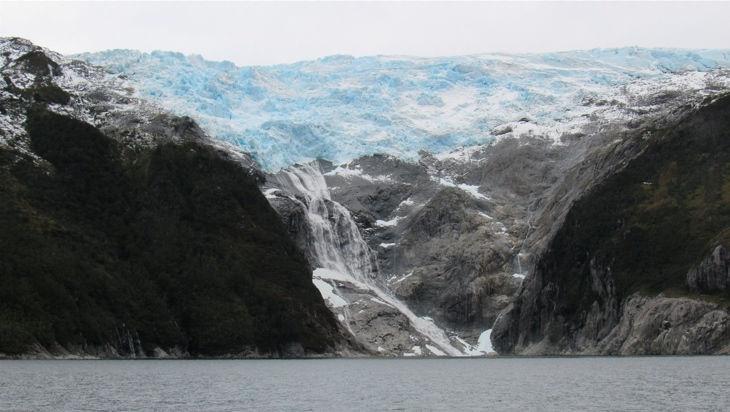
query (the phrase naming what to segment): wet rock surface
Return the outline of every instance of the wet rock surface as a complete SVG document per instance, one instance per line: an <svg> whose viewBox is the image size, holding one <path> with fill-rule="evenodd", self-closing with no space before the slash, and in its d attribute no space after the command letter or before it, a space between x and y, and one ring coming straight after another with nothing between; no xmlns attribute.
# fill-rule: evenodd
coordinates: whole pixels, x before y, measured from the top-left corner
<svg viewBox="0 0 730 412"><path fill-rule="evenodd" d="M645 297L638 295L633 295L624 302L620 321L616 327L592 349L586 349L586 353L621 355L683 355L706 354L730 354L730 320L727 309L715 304L700 300L684 298L671 298L660 295L656 297Z"/></svg>
<svg viewBox="0 0 730 412"><path fill-rule="evenodd" d="M687 274L687 284L692 291L699 292L710 292L723 291L730 288L730 253L722 245L718 245L709 256L707 256L697 267L691 268Z"/></svg>
<svg viewBox="0 0 730 412"><path fill-rule="evenodd" d="M717 284L717 275L724 272L722 247L707 258L707 245L727 240L727 211L730 207L722 193L729 175L717 171L728 159L728 97L719 97L701 108L681 111L662 128L654 129L653 136L640 128L633 138L607 152L594 152L601 160L592 159L578 167L605 170L589 174L603 177L597 181L576 179L574 187L584 187L571 204L547 208L550 218L563 223L544 232L544 241L535 241L533 245L545 244L534 269L514 300L496 322L492 336L496 349L502 353L556 354L561 353L722 353L728 339L723 320L727 313L727 296L721 288L703 289L707 296L698 294L700 285ZM647 298L639 305L628 299L636 293ZM675 298L651 298L663 292L683 296ZM678 337L685 333L684 342Z"/></svg>
<svg viewBox="0 0 730 412"><path fill-rule="evenodd" d="M542 255L552 253L550 246L574 204L607 179L619 173L662 137L661 131L684 120L704 103L690 92L674 91L644 96L634 102L643 106L634 117L588 124L581 133L562 136L563 145L558 146L537 137L505 132L506 137L492 144L438 156L423 153L419 162L410 163L386 156L367 156L339 166L331 166L325 174L333 198L352 211L371 249L377 252L379 267L375 276L419 314L431 317L444 327L474 341L479 332L489 329L501 317L493 332L493 341L510 343L496 347L507 353L520 353L533 345L525 342L551 336L560 341L540 350L566 352L586 350L610 333L622 317L623 285L616 286L610 264L595 258L586 265L589 274L580 284L592 285L586 309L585 319L577 326L567 317L574 308L571 303L559 303L566 298L562 288L532 276ZM582 331L576 341L561 339L572 327ZM521 305L529 307L522 322L514 308ZM511 339L515 323L527 329ZM520 297L530 295L528 303Z"/></svg>

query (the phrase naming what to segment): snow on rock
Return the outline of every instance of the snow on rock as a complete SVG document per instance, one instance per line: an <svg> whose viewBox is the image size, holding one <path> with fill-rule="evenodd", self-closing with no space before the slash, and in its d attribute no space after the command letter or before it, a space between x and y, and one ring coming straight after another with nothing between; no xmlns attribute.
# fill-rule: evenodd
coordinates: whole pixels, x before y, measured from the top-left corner
<svg viewBox="0 0 730 412"><path fill-rule="evenodd" d="M409 357L422 356L423 354L421 347L417 345L416 345L412 347L410 352L404 352L402 356L407 357ZM441 356L445 356L443 355L438 355Z"/></svg>
<svg viewBox="0 0 730 412"><path fill-rule="evenodd" d="M398 276L394 276L388 280L388 283L392 283L397 284L402 282L410 277L414 274L414 271L411 271L399 277Z"/></svg>
<svg viewBox="0 0 730 412"><path fill-rule="evenodd" d="M426 344L426 347L433 355L438 356L446 356L448 355L438 348L432 345Z"/></svg>
<svg viewBox="0 0 730 412"><path fill-rule="evenodd" d="M496 354L492 347L490 338L491 332L491 328L481 333L478 339L476 346L470 344L464 340L460 337L455 335L451 337L460 344L463 348L464 353L468 356L479 357L477 356L491 355Z"/></svg>
<svg viewBox="0 0 730 412"><path fill-rule="evenodd" d="M0 37L0 77L2 81L0 89L0 102L17 100L18 96L38 85L57 87L67 93L68 101L48 104L48 110L107 129L122 129L122 133L110 135L128 146L141 147L152 147L163 141L178 141L192 134L214 147L224 149L234 157L248 158L236 146L221 140L207 141L207 136L191 122L184 128L175 128L173 123L183 119L174 119L166 108L146 99L134 90L135 84L119 73L109 73L106 69L64 56L20 38ZM0 145L8 145L33 156L23 125L26 117L25 110L18 110L22 105L10 108L0 103ZM31 69L22 57L32 54L46 60L48 67L47 71ZM171 126L165 133L161 133L160 127Z"/></svg>
<svg viewBox="0 0 730 412"><path fill-rule="evenodd" d="M481 333L478 339L476 350L482 353L487 354L491 354L496 353L492 347L491 338L491 328Z"/></svg>
<svg viewBox="0 0 730 412"><path fill-rule="evenodd" d="M405 200L402 201L398 206L398 208L413 206L415 203L410 197Z"/></svg>
<svg viewBox="0 0 730 412"><path fill-rule="evenodd" d="M381 220L380 219L376 220L375 225L381 227L392 227L397 225L399 220L401 219L400 217L396 217L387 221Z"/></svg>
<svg viewBox="0 0 730 412"><path fill-rule="evenodd" d="M268 199L274 199L278 196L276 196L274 194L279 191L279 189L277 188L270 188L265 190L264 189L263 195Z"/></svg>
<svg viewBox="0 0 730 412"><path fill-rule="evenodd" d="M335 308L342 307L348 305L348 302L341 297L335 293L334 288L332 285L322 279L314 278L313 281L314 284L317 288L322 296L327 302L331 307Z"/></svg>
<svg viewBox="0 0 730 412"><path fill-rule="evenodd" d="M467 193L476 199L489 200L489 198L479 192L479 187L475 185L461 184L457 184L453 182L450 178L438 177L432 177L432 180L444 186L457 188Z"/></svg>
<svg viewBox="0 0 730 412"><path fill-rule="evenodd" d="M372 182L392 182L392 177L384 175L373 176L363 173L360 168L350 168L349 164L337 166L335 169L323 174L326 176L338 176L350 179L354 177L360 178Z"/></svg>
<svg viewBox="0 0 730 412"><path fill-rule="evenodd" d="M486 196L480 193L478 189L479 189L477 185L458 184L457 187L462 190L467 192L468 193L472 196L478 199L488 200L489 198Z"/></svg>
<svg viewBox="0 0 730 412"><path fill-rule="evenodd" d="M367 286L350 275L342 272L324 268L316 268L313 272L313 278L343 282L347 282L361 288L367 288Z"/></svg>

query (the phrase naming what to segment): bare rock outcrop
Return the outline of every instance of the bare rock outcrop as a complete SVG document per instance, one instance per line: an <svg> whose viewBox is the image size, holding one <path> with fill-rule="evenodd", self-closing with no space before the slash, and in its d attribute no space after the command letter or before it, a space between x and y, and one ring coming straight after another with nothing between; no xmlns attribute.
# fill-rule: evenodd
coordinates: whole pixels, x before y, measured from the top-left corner
<svg viewBox="0 0 730 412"><path fill-rule="evenodd" d="M715 353L716 354L730 354L730 318L727 310L716 304L689 298L672 298L661 295L654 297L646 297L635 293L624 302L620 322L595 348L595 353L618 355L686 355Z"/></svg>
<svg viewBox="0 0 730 412"><path fill-rule="evenodd" d="M709 256L708 256L697 266L688 271L687 276L687 285L692 291L699 292L705 292L724 291L730 288L730 253L722 245L718 245Z"/></svg>

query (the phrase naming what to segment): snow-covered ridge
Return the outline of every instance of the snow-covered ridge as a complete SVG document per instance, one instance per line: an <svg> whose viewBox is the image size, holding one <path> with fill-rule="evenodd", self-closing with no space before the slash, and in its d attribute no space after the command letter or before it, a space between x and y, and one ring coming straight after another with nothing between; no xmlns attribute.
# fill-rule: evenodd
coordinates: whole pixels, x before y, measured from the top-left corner
<svg viewBox="0 0 730 412"><path fill-rule="evenodd" d="M148 119L164 113L159 107L133 96L133 86L120 76L111 74L101 68L80 61L67 58L55 52L35 45L28 40L17 38L0 38L0 70L2 77L0 84L0 99L11 101L17 97L8 89L15 88L25 90L39 84L52 84L69 93L70 101L65 104L48 104L51 110L71 116L98 126L105 125L112 116L121 116L126 112L133 112L141 118ZM5 132L0 138L0 142L24 149L23 137L26 132L22 126L25 119L25 110L14 110L10 108L0 114L0 124ZM38 53L48 59L48 73L43 73L29 68L23 57L32 53ZM137 137L141 140L152 137L141 133Z"/></svg>
<svg viewBox="0 0 730 412"><path fill-rule="evenodd" d="M193 116L210 134L253 154L266 169L273 170L317 158L324 158L340 164L362 155L385 152L403 159L416 159L419 150L440 153L489 141L506 133L539 135L557 140L564 133L575 132L596 117L615 118L635 115L635 108L647 104L640 99L647 94L683 90L701 90L727 84L727 79L716 72L730 67L730 52L725 50L686 50L623 48L541 54L508 55L504 54L435 58L334 56L300 63L262 67L239 67L229 62L215 62L171 52L144 53L127 50L116 50L76 56L93 63L104 65L113 73L126 75L142 97L149 98L178 113Z"/></svg>
<svg viewBox="0 0 730 412"><path fill-rule="evenodd" d="M34 158L24 127L27 107L38 99L34 90L41 88L51 88L68 97L44 102L49 110L86 122L110 132L110 136L117 138L128 146L150 146L165 140L176 140L187 134L202 138L205 134L191 121L175 117L156 104L134 95L134 86L122 76L110 73L105 69L79 60L71 59L21 38L0 38L0 144L11 147ZM246 156L227 146L227 152ZM208 143L220 146L226 145L212 140ZM182 126L178 132L174 130L176 126Z"/></svg>
<svg viewBox="0 0 730 412"><path fill-rule="evenodd" d="M0 144L11 147L30 156L35 157L29 145L24 126L27 107L36 99L34 91L40 87L55 88L68 96L67 101L45 101L48 110L75 118L103 129L126 146L152 146L164 141L178 141L182 139L204 140L207 144L218 148L247 166L251 164L250 157L235 146L225 141L210 138L191 120L174 116L168 109L135 93L135 84L122 75L111 73L104 68L65 56L18 37L0 37Z"/></svg>

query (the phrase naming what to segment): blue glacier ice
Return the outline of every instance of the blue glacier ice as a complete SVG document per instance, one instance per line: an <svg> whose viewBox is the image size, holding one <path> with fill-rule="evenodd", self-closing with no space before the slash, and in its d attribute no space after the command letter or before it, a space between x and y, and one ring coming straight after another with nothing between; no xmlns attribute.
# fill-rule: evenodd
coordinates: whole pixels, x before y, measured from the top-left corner
<svg viewBox="0 0 730 412"><path fill-rule="evenodd" d="M175 112L193 117L214 137L230 143L253 154L263 167L272 171L295 163L317 158L325 158L340 163L365 154L386 153L408 159L416 158L420 149L435 153L491 141L497 127L520 121L543 126L545 130L564 131L571 121L587 117L593 110L588 102L611 98L620 100L619 91L631 84L646 84L686 73L701 73L730 67L730 51L623 48L539 54L495 54L440 58L334 56L286 65L240 67L230 62L208 61L199 56L168 52L145 53L128 50L114 50L75 56L93 63L107 66L111 72L126 75L141 96L152 100Z"/></svg>

